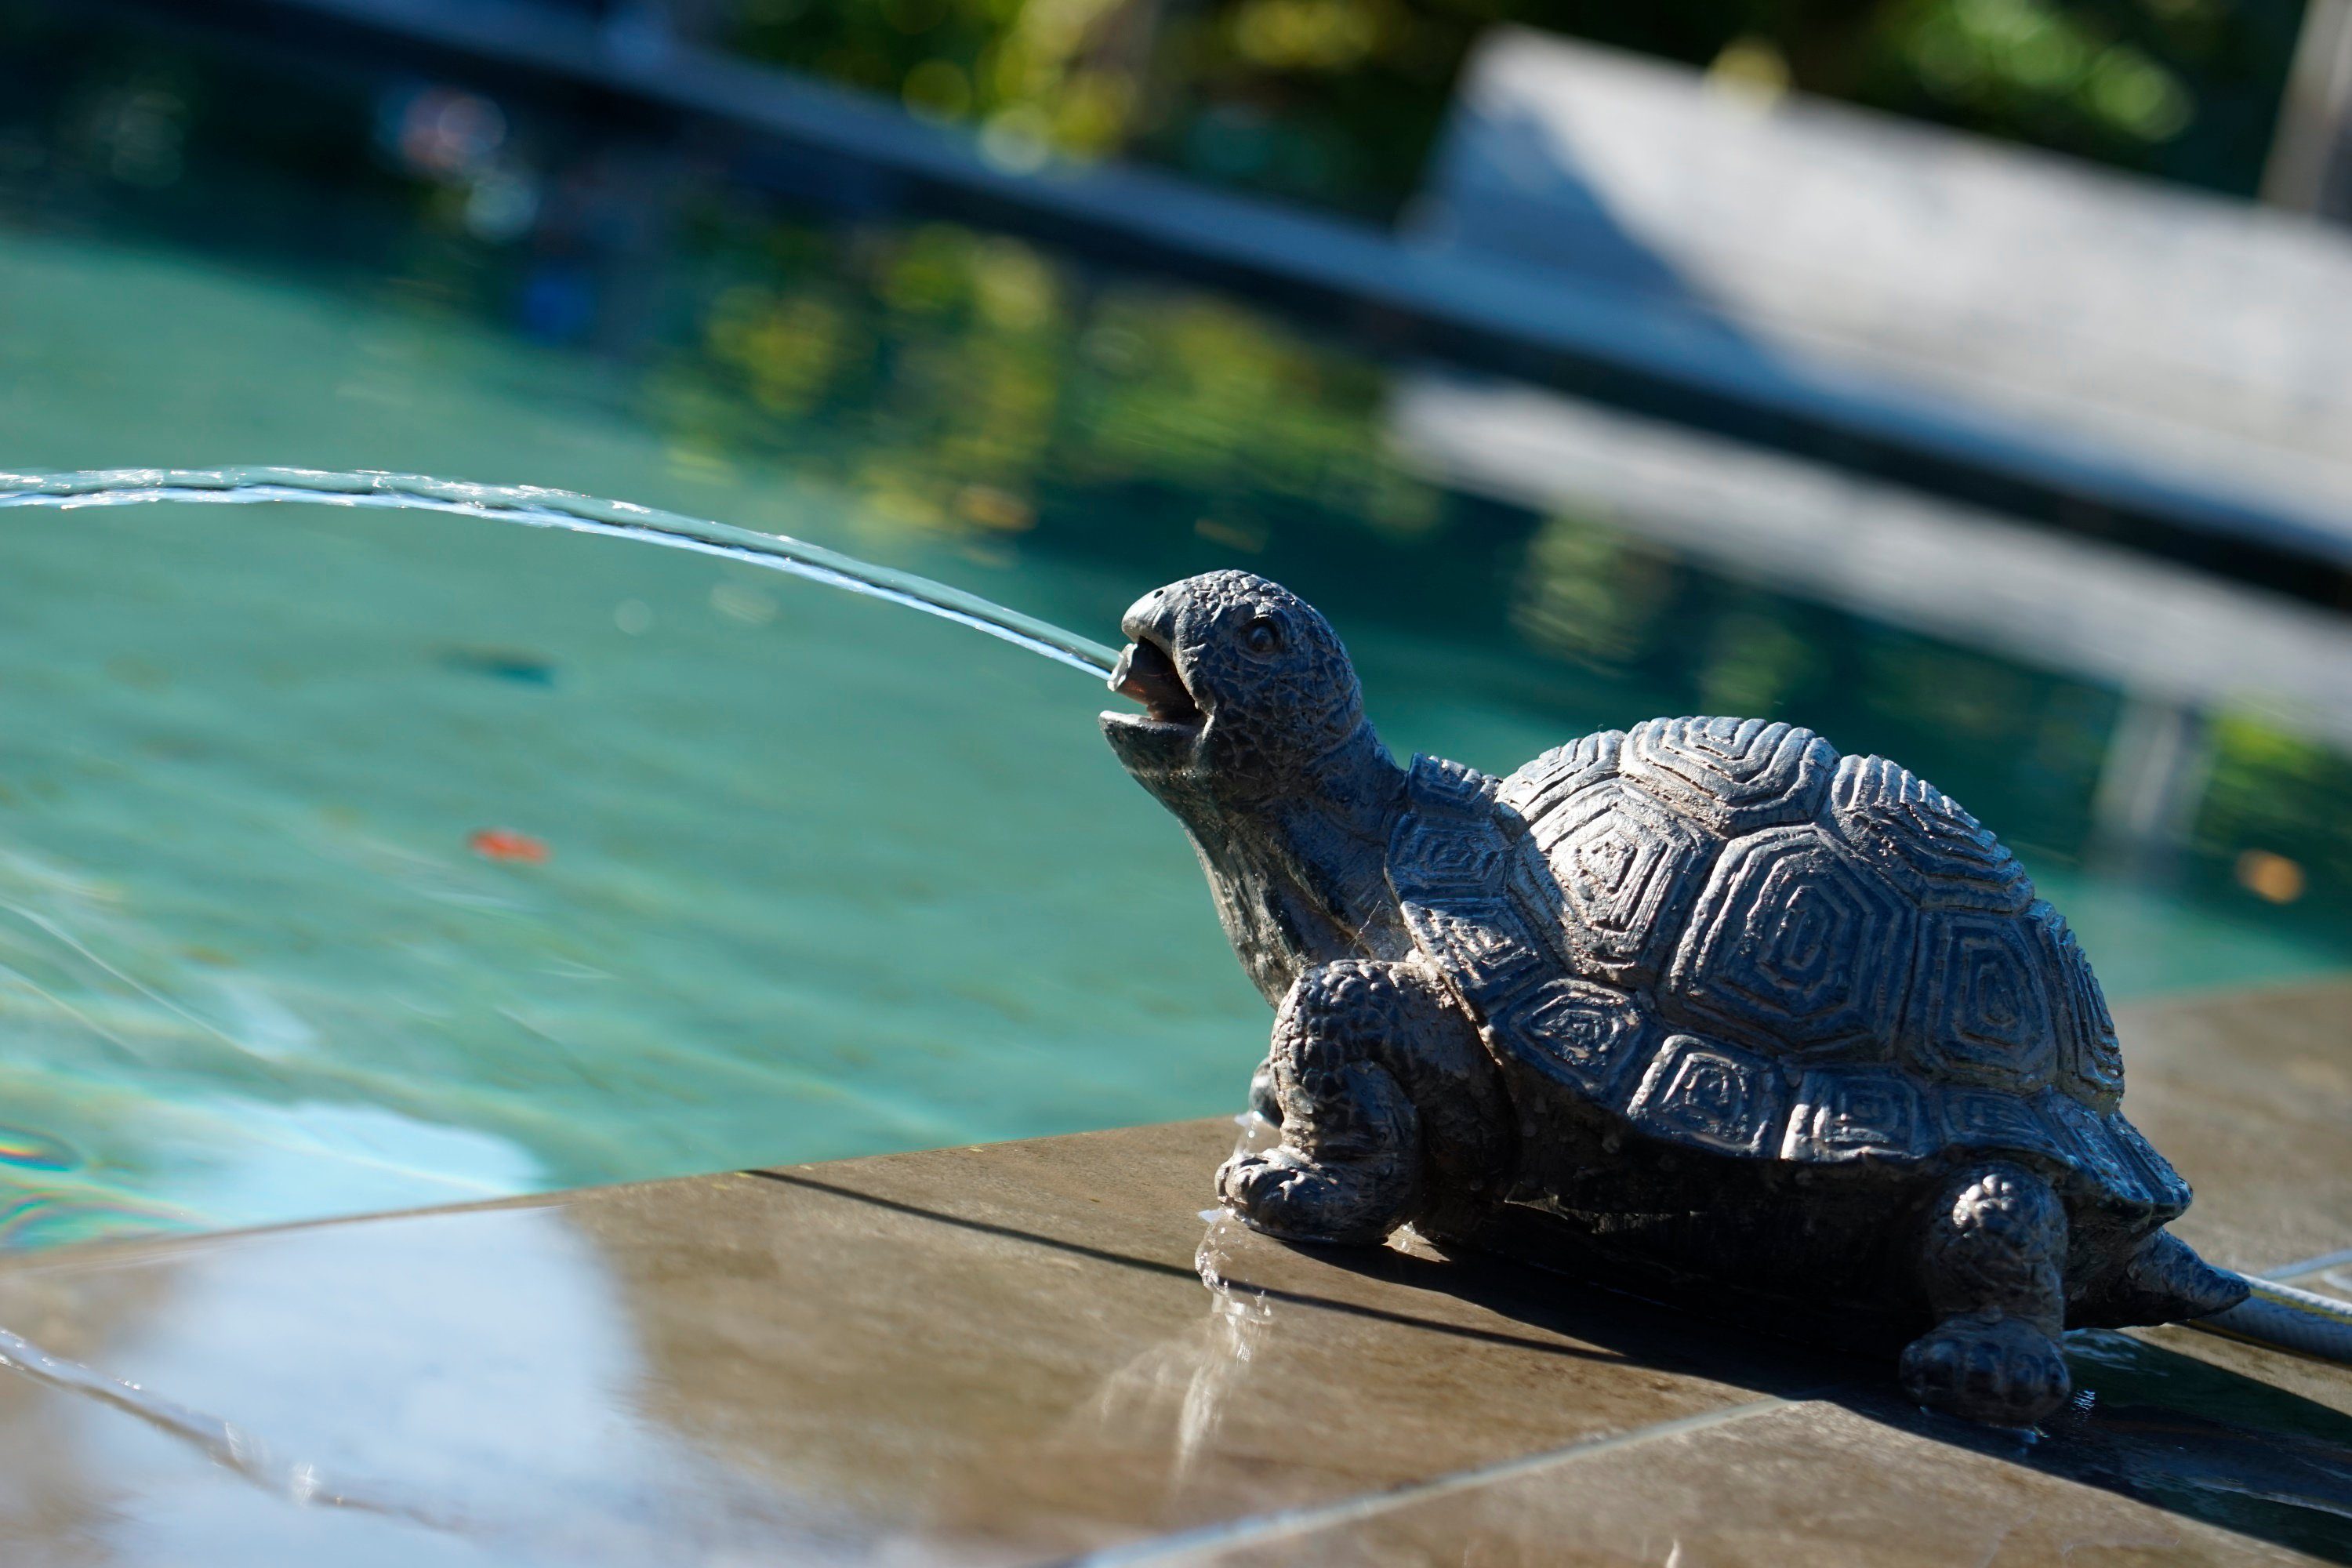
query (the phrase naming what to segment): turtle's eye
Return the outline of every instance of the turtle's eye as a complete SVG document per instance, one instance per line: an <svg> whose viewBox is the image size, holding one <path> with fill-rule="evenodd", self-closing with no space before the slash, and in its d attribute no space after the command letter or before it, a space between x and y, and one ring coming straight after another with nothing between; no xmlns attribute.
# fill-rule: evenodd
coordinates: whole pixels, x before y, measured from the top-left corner
<svg viewBox="0 0 2352 1568"><path fill-rule="evenodd" d="M1260 616L1246 623L1242 631L1241 638L1245 648L1254 655L1267 656L1280 651L1285 642L1284 631L1280 622L1273 616Z"/></svg>

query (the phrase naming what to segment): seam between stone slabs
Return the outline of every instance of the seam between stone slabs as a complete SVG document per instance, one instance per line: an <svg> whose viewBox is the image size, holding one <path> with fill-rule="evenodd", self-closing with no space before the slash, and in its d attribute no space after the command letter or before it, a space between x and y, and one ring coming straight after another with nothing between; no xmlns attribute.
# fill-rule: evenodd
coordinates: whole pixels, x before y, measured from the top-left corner
<svg viewBox="0 0 2352 1568"><path fill-rule="evenodd" d="M1057 1568L1119 1568L1159 1562L1198 1552L1254 1546L1365 1520L1408 1505L1535 1474L1587 1456L1712 1427L1791 1406L1795 1401L1776 1396L1768 1397L1591 1439L1560 1447L1322 1504L1248 1516L1057 1561Z"/></svg>

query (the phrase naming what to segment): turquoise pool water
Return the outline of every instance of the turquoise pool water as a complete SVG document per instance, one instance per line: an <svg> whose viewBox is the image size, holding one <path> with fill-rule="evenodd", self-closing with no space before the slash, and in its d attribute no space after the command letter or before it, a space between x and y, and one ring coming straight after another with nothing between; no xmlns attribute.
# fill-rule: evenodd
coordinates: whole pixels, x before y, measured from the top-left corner
<svg viewBox="0 0 2352 1568"><path fill-rule="evenodd" d="M1229 1109L1263 1048L1265 1011L1225 952L1181 836L1115 767L1092 722L1106 696L1078 674L955 627L734 564L427 514L165 506L0 519L0 1243L21 1246L127 1230L252 1224L610 1181L1114 1125ZM682 321L620 356L509 330L437 273L430 239L336 268L164 237L131 199L59 222L30 197L0 231L0 467L15 469L276 462L553 485L789 533L946 580L1101 639L1141 589L1215 563L1258 565L1324 603L1349 637L1389 741L1500 770L1587 728L1727 705L1812 721L1845 748L1894 753L1944 783L2019 847L2121 998L2340 969L2352 950L2325 893L2277 908L2213 875L2239 848L2217 840L2164 879L2100 868L2085 826L2116 693L1785 598L1570 515L1546 519L1451 494L1384 448L1384 368L1225 300L1098 272L1005 238L912 223L798 227L749 258L722 226L664 272ZM2325 812L2336 762L2305 749L2294 776Z"/></svg>

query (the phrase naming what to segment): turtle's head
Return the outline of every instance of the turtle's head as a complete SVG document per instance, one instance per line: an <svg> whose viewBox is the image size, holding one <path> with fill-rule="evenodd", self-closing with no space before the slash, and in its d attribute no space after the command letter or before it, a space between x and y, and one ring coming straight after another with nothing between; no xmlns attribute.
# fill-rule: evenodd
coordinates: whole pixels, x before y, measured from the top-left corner
<svg viewBox="0 0 2352 1568"><path fill-rule="evenodd" d="M1364 725L1360 687L1338 636L1318 613L1290 592L1262 577L1228 569L1190 578L1149 593L1128 610L1120 624L1130 642L1110 679L1112 689L1146 705L1147 713L1104 713L1106 737L1129 772L1171 805L1203 795L1233 807L1273 799L1313 784L1315 770L1349 742Z"/></svg>
<svg viewBox="0 0 2352 1568"><path fill-rule="evenodd" d="M1305 967L1345 957L1402 956L1407 942L1384 873L1386 842L1405 778L1365 719L1360 685L1344 648L1322 616L1280 585L1249 574L1223 570L1181 581L1148 595L1126 612L1121 627L1132 641L1111 677L1112 689L1144 704L1146 713L1104 713L1104 732L1126 769L1183 823L1204 865L1223 927L1246 971L1269 1001L1276 1004Z"/></svg>

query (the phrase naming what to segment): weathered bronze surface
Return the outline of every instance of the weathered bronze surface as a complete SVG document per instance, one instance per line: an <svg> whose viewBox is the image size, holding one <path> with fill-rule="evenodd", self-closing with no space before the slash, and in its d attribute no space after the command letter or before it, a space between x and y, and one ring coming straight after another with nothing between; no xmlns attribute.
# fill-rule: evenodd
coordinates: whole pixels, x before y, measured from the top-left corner
<svg viewBox="0 0 2352 1568"><path fill-rule="evenodd" d="M2171 1322L2229 1308L2247 1291L2165 1230L2189 1205L2189 1187L2122 1114L2123 1058L2101 990L2070 930L1998 839L1937 788L1884 758L1843 756L1810 730L1753 719L1664 718L1571 742L1499 780L1437 758L1396 764L1367 720L1351 663L1323 616L1266 579L1220 571L1159 589L1129 610L1115 688L1148 710L1103 717L1121 763L1185 825L1237 956L1278 1015L1252 1098L1281 1136L1223 1164L1217 1190L1249 1226L1296 1241L1376 1245L1407 1225L1438 1247L1505 1252L1780 1330L1898 1347L1902 1384L1919 1402L1997 1426L2027 1426L2057 1410L2071 1388L2056 1337L2067 1327Z"/></svg>

